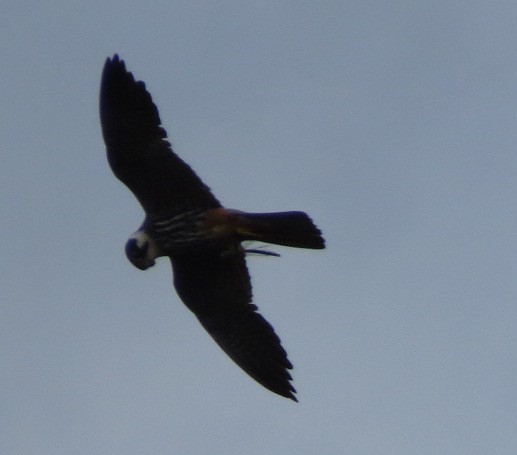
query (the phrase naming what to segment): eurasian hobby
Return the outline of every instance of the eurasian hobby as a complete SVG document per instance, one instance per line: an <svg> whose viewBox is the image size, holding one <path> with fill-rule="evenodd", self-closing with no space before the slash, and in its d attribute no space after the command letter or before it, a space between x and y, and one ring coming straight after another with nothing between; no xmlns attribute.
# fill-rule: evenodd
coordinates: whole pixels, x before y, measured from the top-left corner
<svg viewBox="0 0 517 455"><path fill-rule="evenodd" d="M223 207L192 169L173 152L161 123L157 109L143 82L135 80L132 73L128 72L123 61L116 55L107 59L103 70L100 92L100 118L109 164L114 174L133 192L145 211L145 221L128 240L125 249L129 261L139 269L144 270L154 265L156 257L166 256L170 258L173 270L173 282L179 296L221 348L247 373L266 388L280 395L297 401L289 372L292 366L273 328L257 311L257 307L251 303L252 297L250 278L246 265L245 255L250 252L276 255L260 250L247 250L240 243L248 240L299 248L324 249L324 241L319 230L305 212L296 211L272 213L248 213Z"/></svg>

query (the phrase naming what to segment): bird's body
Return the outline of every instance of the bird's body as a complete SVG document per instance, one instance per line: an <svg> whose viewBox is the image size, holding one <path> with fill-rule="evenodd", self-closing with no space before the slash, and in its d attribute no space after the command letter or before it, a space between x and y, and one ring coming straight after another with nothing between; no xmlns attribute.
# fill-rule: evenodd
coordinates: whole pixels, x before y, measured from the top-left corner
<svg viewBox="0 0 517 455"><path fill-rule="evenodd" d="M135 195L145 210L146 216L142 226L131 236L126 245L127 258L139 269L144 270L154 265L156 257L166 256L170 258L173 269L175 287L181 299L225 352L244 370L260 383L277 394L296 400L288 371L292 366L271 325L256 311L257 307L251 303L252 297L250 280L245 261L246 251L260 253L261 250L245 250L240 242L251 240L293 247L317 249L324 248L324 241L319 230L304 212L248 213L224 208L192 169L173 152L160 121L158 112L143 82L136 81L131 73L126 70L124 62L116 55L111 59L107 59L102 76L100 96L100 113L102 129L109 163L114 173Z"/></svg>

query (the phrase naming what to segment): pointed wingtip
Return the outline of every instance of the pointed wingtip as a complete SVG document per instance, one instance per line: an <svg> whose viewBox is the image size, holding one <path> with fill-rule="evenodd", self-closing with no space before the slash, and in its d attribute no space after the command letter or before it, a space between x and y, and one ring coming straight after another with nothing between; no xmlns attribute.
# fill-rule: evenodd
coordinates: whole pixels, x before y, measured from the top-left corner
<svg viewBox="0 0 517 455"><path fill-rule="evenodd" d="M123 60L119 57L118 53L114 53L112 57L107 57L105 61L105 68L109 66L120 66L124 68L125 68L125 64Z"/></svg>

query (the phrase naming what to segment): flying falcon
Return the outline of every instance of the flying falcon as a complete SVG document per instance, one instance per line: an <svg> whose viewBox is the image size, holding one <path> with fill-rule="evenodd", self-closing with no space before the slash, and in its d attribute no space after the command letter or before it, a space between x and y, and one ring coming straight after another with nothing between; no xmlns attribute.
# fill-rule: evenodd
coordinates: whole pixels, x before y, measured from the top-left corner
<svg viewBox="0 0 517 455"><path fill-rule="evenodd" d="M174 285L179 296L221 348L248 374L265 387L277 394L297 401L289 372L292 366L273 328L257 311L257 307L251 303L252 295L251 285L245 259L246 253L277 254L257 249L244 249L242 241L257 241L298 248L324 249L324 241L320 231L305 212L296 211L272 213L248 213L223 207L194 171L173 152L161 123L157 109L143 82L135 80L132 74L126 70L125 63L116 55L107 59L103 70L100 91L100 117L108 161L113 172L133 193L145 211L145 221L126 243L125 251L130 263L143 271L154 265L157 257L168 256L172 264Z"/></svg>

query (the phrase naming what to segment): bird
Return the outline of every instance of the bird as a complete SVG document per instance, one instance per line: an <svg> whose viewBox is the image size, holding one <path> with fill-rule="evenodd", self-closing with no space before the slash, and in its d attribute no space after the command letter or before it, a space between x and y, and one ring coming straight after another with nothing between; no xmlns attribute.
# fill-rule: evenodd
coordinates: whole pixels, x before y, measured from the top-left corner
<svg viewBox="0 0 517 455"><path fill-rule="evenodd" d="M144 222L128 239L125 248L126 257L138 269L145 270L153 266L158 257L168 257L172 265L174 287L181 300L191 310L208 333L229 357L252 378L269 390L281 396L298 402L290 371L293 367L281 342L270 323L261 315L252 300L252 287L245 256L252 254L279 255L262 249L246 249L246 244L251 241L297 248L325 249L325 241L321 232L306 213L299 211L264 213L250 213L224 207L188 164L173 151L161 122L158 110L144 82L135 79L117 53L106 59L101 78L99 101L100 121L108 162L114 175L133 193L145 212Z"/></svg>

